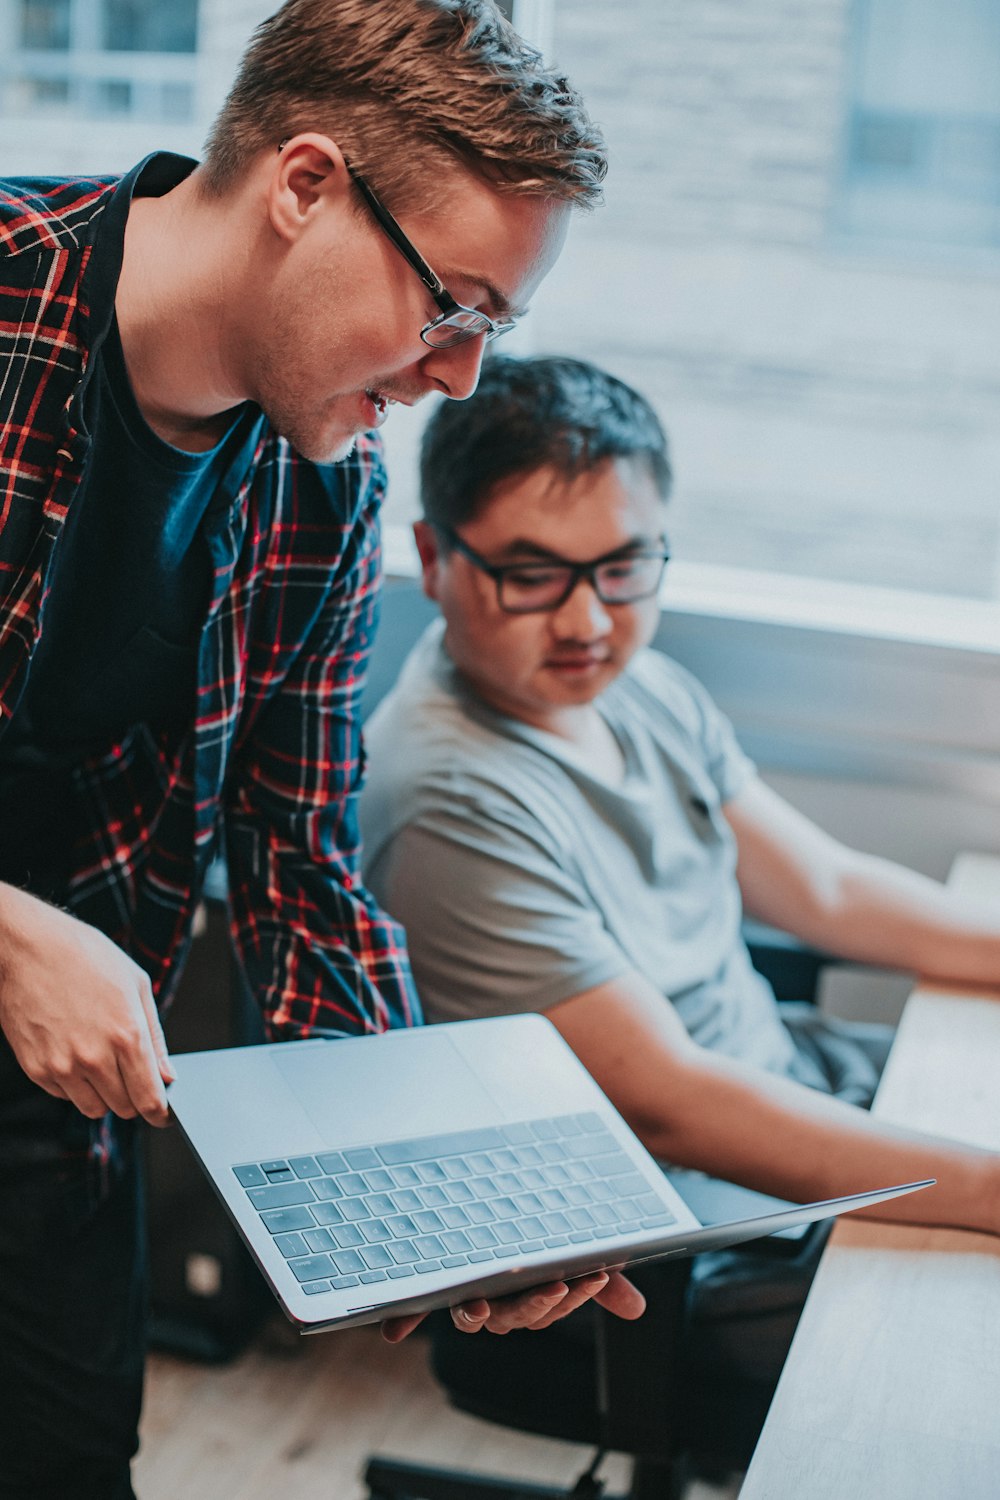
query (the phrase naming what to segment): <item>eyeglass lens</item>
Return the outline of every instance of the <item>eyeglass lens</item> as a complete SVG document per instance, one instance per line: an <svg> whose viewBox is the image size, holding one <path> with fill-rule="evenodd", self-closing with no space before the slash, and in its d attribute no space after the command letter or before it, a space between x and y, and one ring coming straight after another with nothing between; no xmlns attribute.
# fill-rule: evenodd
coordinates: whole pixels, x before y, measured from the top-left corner
<svg viewBox="0 0 1000 1500"><path fill-rule="evenodd" d="M607 561L589 569L577 569L566 566L541 564L505 569L498 573L499 601L503 608L512 612L527 612L557 608L566 600L581 577L588 577L592 582L599 599L607 604L635 602L656 592L667 561L661 553L654 553Z"/></svg>

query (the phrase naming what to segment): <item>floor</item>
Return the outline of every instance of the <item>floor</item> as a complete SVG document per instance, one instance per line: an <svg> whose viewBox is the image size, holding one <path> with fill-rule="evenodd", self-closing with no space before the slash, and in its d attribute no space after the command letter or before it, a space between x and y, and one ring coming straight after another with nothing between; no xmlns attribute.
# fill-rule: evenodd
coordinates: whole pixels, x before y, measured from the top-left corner
<svg viewBox="0 0 1000 1500"><path fill-rule="evenodd" d="M362 1500L368 1493L360 1478L366 1458L373 1452L570 1487L591 1457L590 1451L569 1444L515 1434L452 1411L425 1369L425 1347L418 1338L390 1348L369 1328L301 1339L276 1320L242 1357L226 1367L199 1365L167 1355L151 1355L140 1453L134 1470L138 1500ZM604 1465L610 1491L621 1491L627 1482L628 1461L616 1454ZM693 1485L687 1500L736 1500L736 1482L727 1489Z"/></svg>

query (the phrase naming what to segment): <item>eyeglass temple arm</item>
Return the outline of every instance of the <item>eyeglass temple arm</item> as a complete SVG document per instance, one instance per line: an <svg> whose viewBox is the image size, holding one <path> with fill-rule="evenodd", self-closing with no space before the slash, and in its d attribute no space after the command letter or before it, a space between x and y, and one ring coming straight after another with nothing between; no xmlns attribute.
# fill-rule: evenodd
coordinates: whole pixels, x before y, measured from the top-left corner
<svg viewBox="0 0 1000 1500"><path fill-rule="evenodd" d="M453 301L440 279L406 237L395 220L382 204L362 175L345 160L348 172L381 226L436 299L443 299L450 307Z"/></svg>

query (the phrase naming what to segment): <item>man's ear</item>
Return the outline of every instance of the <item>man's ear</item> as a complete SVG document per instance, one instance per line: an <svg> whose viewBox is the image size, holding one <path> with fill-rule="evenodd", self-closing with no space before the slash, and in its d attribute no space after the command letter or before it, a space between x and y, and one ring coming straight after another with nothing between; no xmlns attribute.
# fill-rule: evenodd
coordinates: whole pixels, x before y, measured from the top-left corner
<svg viewBox="0 0 1000 1500"><path fill-rule="evenodd" d="M294 242L325 207L350 205L351 181L343 154L335 142L327 136L314 132L304 132L296 135L283 144L277 156L268 186L267 201L268 215L275 232L285 241Z"/></svg>
<svg viewBox="0 0 1000 1500"><path fill-rule="evenodd" d="M413 524L413 533L422 568L422 583L423 591L427 597L435 601L439 601L439 578L442 553L439 538L433 527L425 520L419 520Z"/></svg>

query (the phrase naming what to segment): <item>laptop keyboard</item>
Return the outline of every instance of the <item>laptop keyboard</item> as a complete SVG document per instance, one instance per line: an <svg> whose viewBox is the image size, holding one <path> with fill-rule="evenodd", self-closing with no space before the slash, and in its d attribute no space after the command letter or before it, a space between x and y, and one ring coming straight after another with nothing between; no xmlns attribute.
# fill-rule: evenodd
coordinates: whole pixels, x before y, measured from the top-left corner
<svg viewBox="0 0 1000 1500"><path fill-rule="evenodd" d="M673 1215L594 1113L583 1113L321 1153L240 1164L232 1169L304 1291L310 1294L411 1277L419 1273L494 1261L510 1261L538 1249L582 1244L675 1223Z"/></svg>

